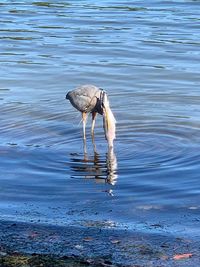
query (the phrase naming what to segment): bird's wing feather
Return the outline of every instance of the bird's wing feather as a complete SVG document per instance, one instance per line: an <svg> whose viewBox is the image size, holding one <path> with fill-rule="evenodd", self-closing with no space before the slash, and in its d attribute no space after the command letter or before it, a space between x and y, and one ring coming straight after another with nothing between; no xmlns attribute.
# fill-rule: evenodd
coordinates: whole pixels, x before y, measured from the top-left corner
<svg viewBox="0 0 200 267"><path fill-rule="evenodd" d="M68 94L68 98L73 106L78 110L82 112L89 112L93 110L97 102L96 96L97 97L99 97L99 93L100 91L96 86L90 85L84 85L82 86L81 86L72 91Z"/></svg>
<svg viewBox="0 0 200 267"><path fill-rule="evenodd" d="M91 97L91 96L87 94L87 92L82 93L77 91L78 92L72 92L70 101L73 106L77 109L82 112L89 112L95 107L96 103L95 94Z"/></svg>

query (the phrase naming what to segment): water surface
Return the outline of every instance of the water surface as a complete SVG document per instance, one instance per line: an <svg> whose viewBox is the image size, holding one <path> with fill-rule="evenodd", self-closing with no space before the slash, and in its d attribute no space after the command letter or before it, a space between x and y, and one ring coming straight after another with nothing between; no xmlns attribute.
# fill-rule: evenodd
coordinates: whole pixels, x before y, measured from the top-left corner
<svg viewBox="0 0 200 267"><path fill-rule="evenodd" d="M197 236L200 204L200 176L200 129L199 108L200 100L199 81L200 44L199 33L199 1L129 1L87 1L1 1L0 6L0 100L1 106L0 141L0 211L2 219L63 225L73 224L86 225L99 224L106 227L117 227L152 231L152 225L157 225L156 231L166 231ZM87 155L83 152L81 117L65 99L66 92L81 84L90 83L104 88L109 95L112 108L117 120L117 136L114 152L109 155L102 128L102 117L98 117L96 128L96 153L94 151L90 135L90 120L88 120L87 139Z"/></svg>

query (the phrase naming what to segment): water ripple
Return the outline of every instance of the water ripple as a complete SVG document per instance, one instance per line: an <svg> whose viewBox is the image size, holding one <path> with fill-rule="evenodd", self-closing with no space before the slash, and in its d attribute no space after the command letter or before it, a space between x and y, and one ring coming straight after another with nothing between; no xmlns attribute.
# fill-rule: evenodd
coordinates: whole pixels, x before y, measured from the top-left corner
<svg viewBox="0 0 200 267"><path fill-rule="evenodd" d="M129 146L129 151L124 147L120 151L123 155L124 160L128 162L134 162L132 166L136 168L142 165L145 169L148 165L150 166L161 167L185 168L189 166L193 166L198 165L199 137L197 129L189 127L186 125L181 125L176 123L172 124L162 123L158 124L152 123L135 125L129 126L129 131L125 134L123 130L119 129L119 137L121 141Z"/></svg>
<svg viewBox="0 0 200 267"><path fill-rule="evenodd" d="M172 214L181 205L195 208L199 202L199 169L200 131L199 110L200 99L199 90L199 15L199 1L137 1L133 3L126 1L101 1L93 3L91 1L45 2L34 1L4 2L1 6L1 20L0 38L2 45L1 54L1 86L0 90L1 120L0 128L1 136L1 204L5 213L19 211L23 213L22 203L36 203L47 216L52 219L53 213L48 206L61 206L65 215L67 207L84 207L102 213L106 219L111 217L125 221L129 218L131 223L146 216L142 208L139 219L137 207L160 207L156 217L163 216L160 210L167 210L166 214ZM73 109L65 99L66 92L83 83L93 83L105 89L109 96L111 106L117 120L117 136L113 153L109 154L103 132L101 115L97 119L95 134L95 146L93 147L90 134L90 119L87 126L87 153L84 153L82 134L81 115ZM32 208L28 207L29 215Z"/></svg>

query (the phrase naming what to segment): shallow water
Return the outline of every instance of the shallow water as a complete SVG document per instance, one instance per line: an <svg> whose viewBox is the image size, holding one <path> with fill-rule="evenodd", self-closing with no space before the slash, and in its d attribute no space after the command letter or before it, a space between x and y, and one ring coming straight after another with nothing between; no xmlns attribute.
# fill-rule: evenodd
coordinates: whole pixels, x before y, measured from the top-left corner
<svg viewBox="0 0 200 267"><path fill-rule="evenodd" d="M199 178L200 164L200 129L199 108L200 100L199 81L200 44L199 33L199 1L136 1L132 3L124 1L48 1L44 2L30 1L1 1L0 6L0 75L1 79L0 90L1 116L0 171L0 213L2 219L59 224L101 225L107 227L118 227L149 231L152 225L157 225L156 230L182 233L196 236L199 218L200 182ZM101 115L97 120L95 140L96 148L95 153L91 140L88 120L87 139L87 154L84 154L81 129L81 116L65 99L66 92L81 84L90 83L104 88L108 93L113 111L117 120L117 137L113 154L108 152L103 132Z"/></svg>

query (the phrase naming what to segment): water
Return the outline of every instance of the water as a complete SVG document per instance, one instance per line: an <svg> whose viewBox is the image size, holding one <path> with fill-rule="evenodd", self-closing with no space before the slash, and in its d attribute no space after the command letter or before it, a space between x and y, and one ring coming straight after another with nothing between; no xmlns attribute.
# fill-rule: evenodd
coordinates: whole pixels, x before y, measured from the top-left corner
<svg viewBox="0 0 200 267"><path fill-rule="evenodd" d="M0 209L1 219L55 224L60 225L76 224L81 225L101 225L107 227L117 227L148 231L162 231L197 236L198 232L200 189L199 173L200 169L200 126L199 111L200 97L199 84L200 80L199 71L200 53L199 24L200 6L199 1L136 1L132 3L124 1L68 1L0 1L0 100L1 106L0 141ZM87 136L87 155L83 151L81 117L65 99L66 92L81 84L90 83L104 88L108 93L113 111L117 120L117 136L114 153L108 154L103 132L101 115L97 119L95 140L96 152L94 151L90 135L90 119L88 123Z"/></svg>

